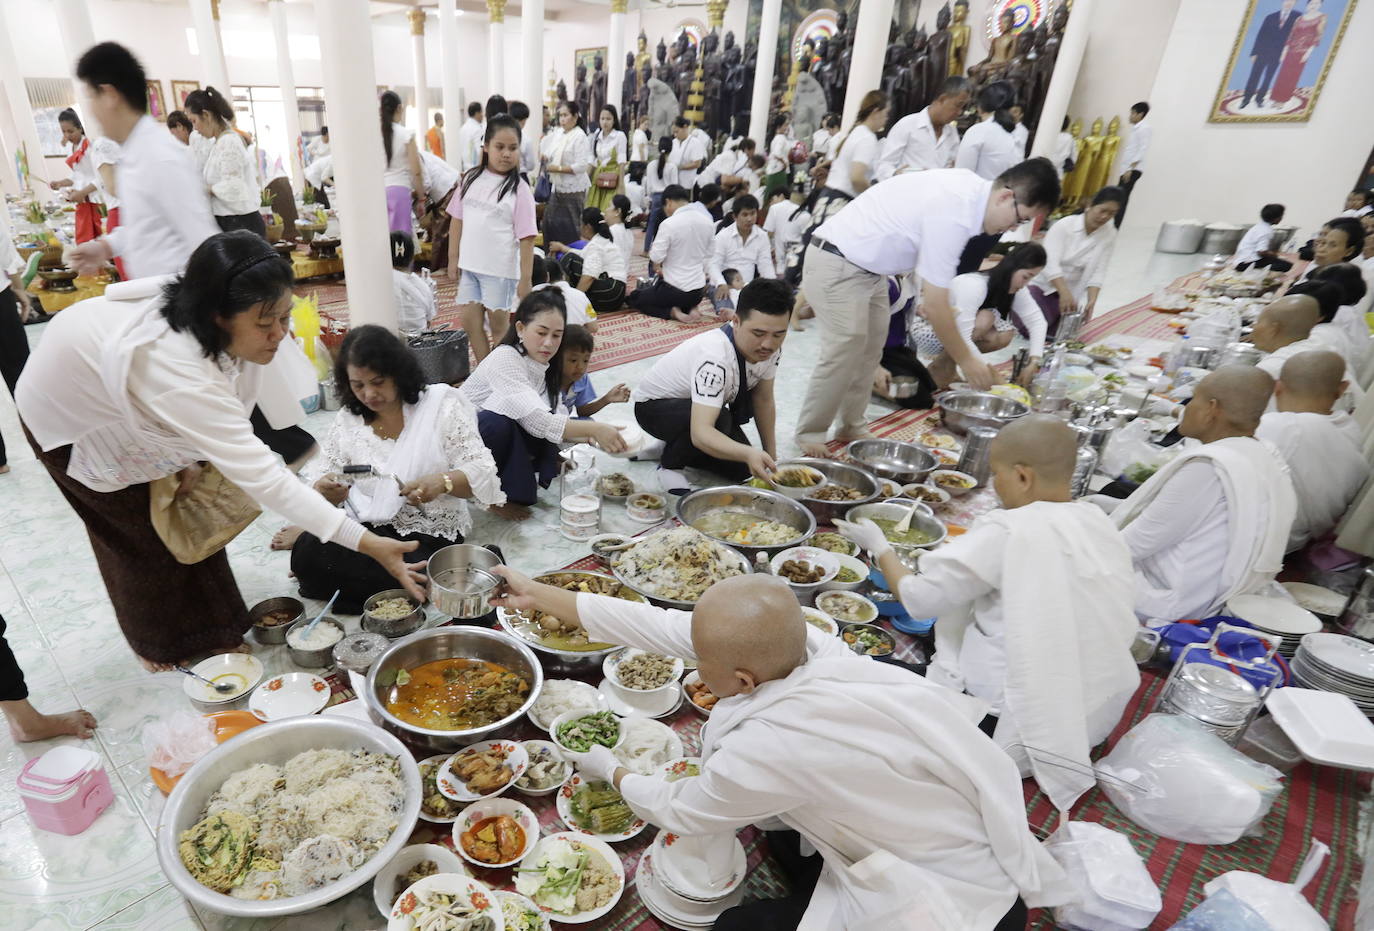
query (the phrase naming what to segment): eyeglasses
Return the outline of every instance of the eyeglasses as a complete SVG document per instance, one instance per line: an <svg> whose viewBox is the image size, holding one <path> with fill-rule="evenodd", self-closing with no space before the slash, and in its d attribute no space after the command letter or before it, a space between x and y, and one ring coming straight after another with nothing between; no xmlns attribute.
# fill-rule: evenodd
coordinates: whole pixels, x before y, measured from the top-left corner
<svg viewBox="0 0 1374 931"><path fill-rule="evenodd" d="M1018 225L1028 221L1033 218L1026 217L1022 217L1019 210L1019 202L1014 190L1009 188L1012 194L1013 200L1014 214Z"/></svg>

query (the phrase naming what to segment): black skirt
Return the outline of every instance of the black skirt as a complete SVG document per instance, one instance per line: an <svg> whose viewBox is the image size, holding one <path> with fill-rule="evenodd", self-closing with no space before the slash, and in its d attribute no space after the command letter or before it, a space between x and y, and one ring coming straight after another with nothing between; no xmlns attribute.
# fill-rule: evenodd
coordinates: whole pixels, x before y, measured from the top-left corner
<svg viewBox="0 0 1374 931"><path fill-rule="evenodd" d="M379 592L399 588L399 582L378 563L370 557L331 542L325 542L305 531L297 540L291 551L290 565L298 583L301 597L328 600L337 589L341 593L332 610L344 614L361 614L366 599ZM453 541L421 533L401 535L390 525L368 524L366 528L379 536L420 544L418 548L404 557L408 563L425 561L441 548L463 542L461 535Z"/></svg>

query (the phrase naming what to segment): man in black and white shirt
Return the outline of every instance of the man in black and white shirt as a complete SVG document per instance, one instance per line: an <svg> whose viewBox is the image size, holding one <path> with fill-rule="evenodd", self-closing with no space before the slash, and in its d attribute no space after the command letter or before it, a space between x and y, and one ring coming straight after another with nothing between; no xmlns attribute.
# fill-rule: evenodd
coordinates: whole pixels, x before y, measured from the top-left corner
<svg viewBox="0 0 1374 931"><path fill-rule="evenodd" d="M724 312L722 319L729 320L733 306L728 294L732 289L725 276L726 271L732 269L739 273L741 283L746 284L758 277L771 278L776 277L768 234L756 226L759 203L752 195L742 195L735 201L734 222L716 234L709 264L710 279L713 286L712 302L718 313Z"/></svg>
<svg viewBox="0 0 1374 931"><path fill-rule="evenodd" d="M676 492L690 487L680 469L689 466L718 473L735 482L752 476L765 477L776 470L776 413L774 383L782 344L789 326L793 301L792 289L779 279L759 278L741 290L736 322L691 338L660 358L632 395L636 420L644 430L665 443L658 474L663 489ZM755 420L761 448L750 445L742 427Z"/></svg>

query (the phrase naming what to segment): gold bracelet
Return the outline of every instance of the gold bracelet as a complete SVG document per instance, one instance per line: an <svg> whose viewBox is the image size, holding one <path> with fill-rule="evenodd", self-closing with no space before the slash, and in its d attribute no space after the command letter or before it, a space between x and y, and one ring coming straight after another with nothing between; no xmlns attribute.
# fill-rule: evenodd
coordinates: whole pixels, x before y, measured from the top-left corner
<svg viewBox="0 0 1374 931"><path fill-rule="evenodd" d="M445 494L451 495L453 492L453 483L448 473L442 473L442 477L445 485Z"/></svg>

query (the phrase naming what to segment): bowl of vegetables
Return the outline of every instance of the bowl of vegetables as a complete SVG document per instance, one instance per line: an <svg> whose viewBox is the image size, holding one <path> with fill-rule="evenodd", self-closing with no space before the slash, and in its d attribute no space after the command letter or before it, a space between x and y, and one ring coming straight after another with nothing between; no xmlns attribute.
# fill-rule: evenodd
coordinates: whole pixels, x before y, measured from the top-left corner
<svg viewBox="0 0 1374 931"><path fill-rule="evenodd" d="M854 592L846 591L823 592L817 599L817 608L842 626L855 623L866 624L876 620L879 612L875 604L867 598Z"/></svg>
<svg viewBox="0 0 1374 931"><path fill-rule="evenodd" d="M551 794L559 788L571 772L572 765L563 758L556 744L550 741L540 740L527 740L522 743L529 758L529 764L526 770L515 782L515 788L523 794L530 796L543 796Z"/></svg>
<svg viewBox="0 0 1374 931"><path fill-rule="evenodd" d="M553 740L560 749L578 753L587 752L593 745L601 745L613 750L624 740L624 731L620 718L608 711L588 712L577 710L571 710L556 717L549 728Z"/></svg>
<svg viewBox="0 0 1374 931"><path fill-rule="evenodd" d="M809 545L840 555L857 556L859 552L859 545L834 531L826 531L814 535L809 542Z"/></svg>
<svg viewBox="0 0 1374 931"><path fill-rule="evenodd" d="M919 503L912 504L896 501L883 501L851 508L846 515L846 519L854 523L867 517L880 527L900 559L909 567L914 565L922 551L936 546L945 540L948 532L943 522L936 518L927 506ZM913 506L917 509L906 532L897 532L896 527L907 515Z"/></svg>
<svg viewBox="0 0 1374 931"><path fill-rule="evenodd" d="M780 463L777 470L769 478L769 485L773 490L790 498L798 499L809 496L827 483L827 476L816 467L794 463Z"/></svg>
<svg viewBox="0 0 1374 931"><path fill-rule="evenodd" d="M504 931L551 931L549 919L532 900L518 893L496 890L494 894L501 906L504 919Z"/></svg>
<svg viewBox="0 0 1374 931"><path fill-rule="evenodd" d="M422 782L422 796L419 814L421 819L435 823L447 824L456 820L463 807L462 803L450 799L438 790L437 781L439 772L454 754L444 753L421 760L418 765Z"/></svg>
<svg viewBox="0 0 1374 931"><path fill-rule="evenodd" d="M842 629L841 638L854 652L871 657L888 656L895 652L895 640L889 632L873 624L865 623L850 623Z"/></svg>
<svg viewBox="0 0 1374 931"><path fill-rule="evenodd" d="M617 904L625 889L625 875L620 859L608 844L595 838L572 832L562 832L542 838L532 853L523 860L516 872L516 889L546 911L550 918L562 923L574 924L591 922L605 915ZM589 907L579 908L579 898L585 903L591 903Z"/></svg>
<svg viewBox="0 0 1374 931"><path fill-rule="evenodd" d="M861 560L853 556L834 554L833 557L838 564L838 571L833 578L823 583L820 587L822 591L854 591L864 584L869 574L869 567Z"/></svg>

